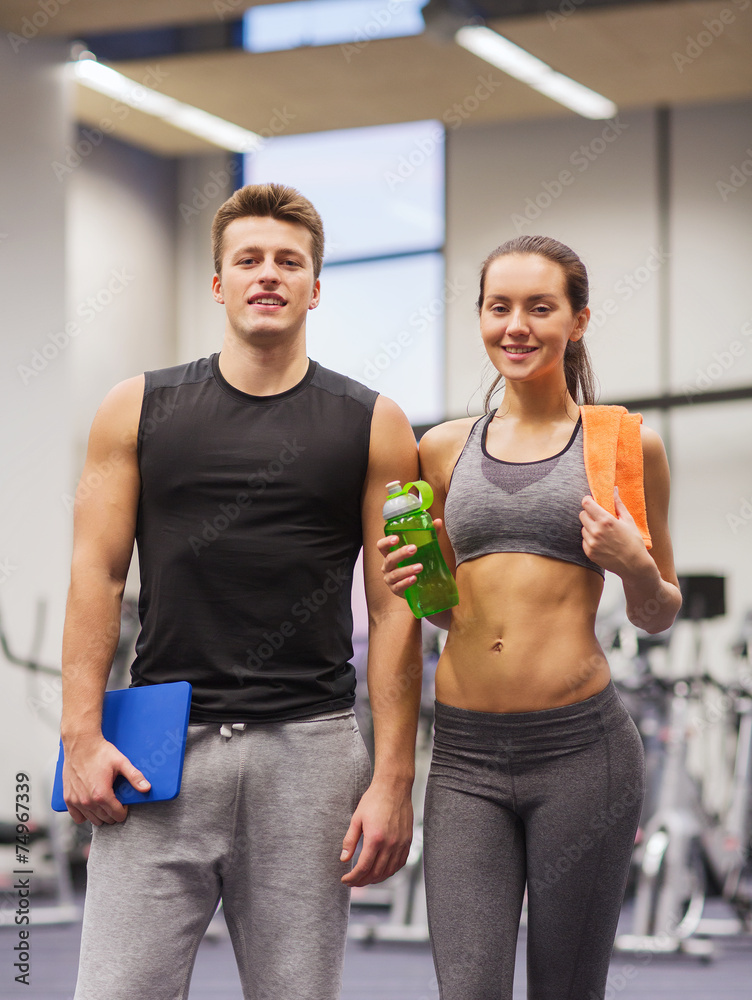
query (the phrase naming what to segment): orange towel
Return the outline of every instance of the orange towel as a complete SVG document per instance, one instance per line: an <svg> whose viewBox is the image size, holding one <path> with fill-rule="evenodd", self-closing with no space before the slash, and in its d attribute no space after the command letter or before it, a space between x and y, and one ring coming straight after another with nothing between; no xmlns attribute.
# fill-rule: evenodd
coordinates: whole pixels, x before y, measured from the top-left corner
<svg viewBox="0 0 752 1000"><path fill-rule="evenodd" d="M643 463L640 429L642 414L631 414L622 406L589 405L580 407L583 425L584 458L587 476L593 498L611 514L615 514L614 497L614 485L618 487L621 499L634 519L648 550L652 545L647 520L644 492Z"/></svg>

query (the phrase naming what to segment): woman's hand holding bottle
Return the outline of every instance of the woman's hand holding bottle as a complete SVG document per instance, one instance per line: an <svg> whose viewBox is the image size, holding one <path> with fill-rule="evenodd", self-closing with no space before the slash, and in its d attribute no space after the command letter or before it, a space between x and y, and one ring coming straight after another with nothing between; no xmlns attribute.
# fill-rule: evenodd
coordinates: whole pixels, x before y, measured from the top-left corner
<svg viewBox="0 0 752 1000"><path fill-rule="evenodd" d="M423 565L419 562L405 566L399 566L400 562L405 562L415 555L417 550L415 545L406 545L393 549L400 541L399 535L391 535L380 539L376 544L384 559L382 570L385 582L396 596L405 598L405 589L417 582L417 574L423 570ZM433 519L432 523L438 535L442 528L442 519Z"/></svg>
<svg viewBox="0 0 752 1000"><path fill-rule="evenodd" d="M433 490L427 482L417 479L402 486L397 480L387 484L388 497L383 509L385 524L385 539L379 549L385 557L385 580L396 595L405 597L415 618L434 616L457 605L459 599L456 583L443 557L438 541L435 524L427 510L433 501ZM387 555L384 544L400 546L393 554ZM412 489L418 490L418 496L412 493Z"/></svg>

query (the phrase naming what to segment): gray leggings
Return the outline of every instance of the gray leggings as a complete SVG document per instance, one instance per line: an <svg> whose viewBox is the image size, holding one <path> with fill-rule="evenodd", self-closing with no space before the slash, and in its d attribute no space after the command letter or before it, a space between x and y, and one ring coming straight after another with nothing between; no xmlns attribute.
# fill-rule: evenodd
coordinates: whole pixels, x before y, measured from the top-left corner
<svg viewBox="0 0 752 1000"><path fill-rule="evenodd" d="M636 728L611 682L603 691L580 703L550 710L504 714L477 712L436 704L435 742L425 807L425 867L429 920L441 1000L511 1000L516 943L525 884L528 889L528 1000L602 1000L644 792L643 748Z"/></svg>
<svg viewBox="0 0 752 1000"><path fill-rule="evenodd" d="M79 973L75 1000L183 1000L187 997L196 951L221 897L246 1000L336 1000L340 993L350 892L340 879L349 867L338 860L353 810L370 781L370 762L351 709L288 722L256 724L225 739L218 724L190 725L180 794L174 801L133 805L124 823L95 828L90 858Z"/></svg>

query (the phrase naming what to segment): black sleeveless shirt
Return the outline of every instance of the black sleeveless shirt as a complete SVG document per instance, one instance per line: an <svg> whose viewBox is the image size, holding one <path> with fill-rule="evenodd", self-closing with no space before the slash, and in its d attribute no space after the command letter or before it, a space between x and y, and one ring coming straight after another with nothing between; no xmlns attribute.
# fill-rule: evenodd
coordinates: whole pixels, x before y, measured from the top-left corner
<svg viewBox="0 0 752 1000"><path fill-rule="evenodd" d="M367 471L371 420L377 393L312 361L302 382L280 394L258 397L239 391L224 379L215 356L147 374L137 443L141 485L136 532L141 578L139 609L141 628L131 672L134 686L185 679L193 685L191 721L280 721L353 705L355 690L352 650L351 584L354 564L362 544L361 495Z"/></svg>

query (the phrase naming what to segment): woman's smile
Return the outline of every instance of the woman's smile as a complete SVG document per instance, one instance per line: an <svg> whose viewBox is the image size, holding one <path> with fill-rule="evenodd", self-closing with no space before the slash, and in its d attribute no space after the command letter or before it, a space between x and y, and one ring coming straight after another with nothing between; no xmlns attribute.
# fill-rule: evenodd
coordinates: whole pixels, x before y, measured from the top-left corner
<svg viewBox="0 0 752 1000"><path fill-rule="evenodd" d="M501 346L503 351L508 355L514 357L525 357L538 350L538 348L534 346L502 345Z"/></svg>

